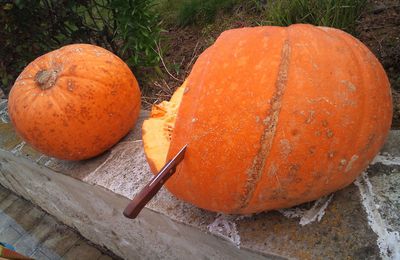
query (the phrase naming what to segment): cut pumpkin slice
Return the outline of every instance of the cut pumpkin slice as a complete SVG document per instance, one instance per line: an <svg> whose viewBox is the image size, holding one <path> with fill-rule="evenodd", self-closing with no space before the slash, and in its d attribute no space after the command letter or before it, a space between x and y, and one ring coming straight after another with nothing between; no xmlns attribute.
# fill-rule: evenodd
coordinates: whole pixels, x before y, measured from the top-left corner
<svg viewBox="0 0 400 260"><path fill-rule="evenodd" d="M150 167L153 172L159 172L166 162L172 134L175 123L177 112L181 102L185 87L185 82L178 88L172 96L170 101L164 101L159 104L153 106L150 115L150 119L144 122L142 128L144 144L144 148Z"/></svg>

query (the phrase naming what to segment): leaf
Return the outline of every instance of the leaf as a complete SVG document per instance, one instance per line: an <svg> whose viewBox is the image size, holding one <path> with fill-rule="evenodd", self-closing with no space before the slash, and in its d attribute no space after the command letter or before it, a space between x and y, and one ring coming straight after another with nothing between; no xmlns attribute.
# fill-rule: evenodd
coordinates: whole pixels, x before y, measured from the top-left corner
<svg viewBox="0 0 400 260"><path fill-rule="evenodd" d="M14 6L10 3L8 3L4 5L3 10L11 10L13 7Z"/></svg>

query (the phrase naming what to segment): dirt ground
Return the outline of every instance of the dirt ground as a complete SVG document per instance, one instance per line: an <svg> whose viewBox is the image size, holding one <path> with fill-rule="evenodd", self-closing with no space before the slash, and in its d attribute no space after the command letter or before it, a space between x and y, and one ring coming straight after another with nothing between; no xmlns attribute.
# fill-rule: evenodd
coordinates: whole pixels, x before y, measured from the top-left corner
<svg viewBox="0 0 400 260"><path fill-rule="evenodd" d="M377 56L385 69L391 83L392 91L394 112L393 117L392 128L400 129L400 0L386 0L384 1L374 1L372 7L363 14L356 29L359 34L358 38L370 48L373 53Z"/></svg>
<svg viewBox="0 0 400 260"><path fill-rule="evenodd" d="M143 104L144 108L150 108L152 104L168 99L173 92L183 81L189 73L193 64L197 58L199 54L212 44L221 32L228 29L249 26L257 26L257 17L239 9L228 15L220 15L214 23L206 26L172 27L164 33L163 56L163 61L165 65L161 69L157 77L149 78L145 80ZM368 8L366 9L357 23L356 32L356 37L366 44L377 57L383 65L391 82L394 112L393 119L392 128L396 129L400 129L400 0L382 0L380 1L370 1Z"/></svg>

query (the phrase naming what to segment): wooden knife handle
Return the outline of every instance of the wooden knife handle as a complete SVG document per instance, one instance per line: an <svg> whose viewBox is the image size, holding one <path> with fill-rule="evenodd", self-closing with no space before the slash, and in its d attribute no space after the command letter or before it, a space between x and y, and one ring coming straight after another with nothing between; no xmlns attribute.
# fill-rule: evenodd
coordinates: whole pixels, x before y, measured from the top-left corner
<svg viewBox="0 0 400 260"><path fill-rule="evenodd" d="M133 219L136 218L141 211L150 200L154 197L164 184L175 171L175 167L168 171L162 172L158 175L154 176L150 182L145 186L142 189L139 193L135 195L135 196L125 209L123 213L125 217Z"/></svg>
<svg viewBox="0 0 400 260"><path fill-rule="evenodd" d="M128 218L136 218L140 212L145 206L157 193L166 181L175 173L177 165L183 160L185 153L186 149L188 145L186 143L181 149L175 156L164 165L158 174L154 176L151 180L132 200L124 210L123 215Z"/></svg>

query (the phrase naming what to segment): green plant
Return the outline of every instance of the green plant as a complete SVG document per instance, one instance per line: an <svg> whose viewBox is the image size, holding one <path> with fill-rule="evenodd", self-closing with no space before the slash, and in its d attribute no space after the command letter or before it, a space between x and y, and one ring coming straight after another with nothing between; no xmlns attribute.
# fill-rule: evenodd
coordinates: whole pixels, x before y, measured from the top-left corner
<svg viewBox="0 0 400 260"><path fill-rule="evenodd" d="M83 35L89 35L88 31L83 29L74 31L70 27L81 27L82 21L76 13L70 12L60 4L52 1L9 1L0 5L0 47L0 55L2 58L0 66L1 84L1 88L8 92L10 86L16 77L26 65L36 57L57 47L62 44L74 41L79 41L80 37L79 32ZM65 5L69 5L74 1L65 1Z"/></svg>
<svg viewBox="0 0 400 260"><path fill-rule="evenodd" d="M266 19L267 20L261 23L286 26L296 23L307 23L316 25L333 27L352 32L354 32L354 28L355 24L367 2L366 0L281 0L277 1L271 1L263 6L264 12Z"/></svg>
<svg viewBox="0 0 400 260"><path fill-rule="evenodd" d="M116 52L122 57L126 57L126 61L133 66L153 66L159 62L159 56L156 50L156 45L160 38L160 34L161 30L157 14L153 10L155 2L154 0L110 0L110 4L114 25L114 30L116 30L115 40L124 42L124 44L120 50Z"/></svg>
<svg viewBox="0 0 400 260"><path fill-rule="evenodd" d="M0 64L0 87L7 93L16 77L28 63L38 56L67 44L76 43L92 43L103 47L118 55L133 68L158 65L159 57L156 51L156 44L159 40L161 30L158 22L158 18L153 9L154 0L82 0L78 1L68 0L59 1L47 0L25 0L13 1L9 0L0 4L0 54L1 59Z"/></svg>

